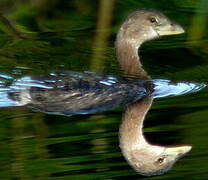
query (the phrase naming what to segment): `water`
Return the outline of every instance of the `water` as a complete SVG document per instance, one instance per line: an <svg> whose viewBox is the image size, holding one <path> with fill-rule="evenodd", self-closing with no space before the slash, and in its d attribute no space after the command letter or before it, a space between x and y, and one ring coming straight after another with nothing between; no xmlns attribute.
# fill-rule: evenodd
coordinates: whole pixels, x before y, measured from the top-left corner
<svg viewBox="0 0 208 180"><path fill-rule="evenodd" d="M81 1L55 1L46 5L19 1L12 4L8 1L0 2L1 11L18 23L27 28L31 36L39 36L35 39L20 39L1 24L0 29L0 73L15 76L17 79L27 75L36 74L46 74L57 69L79 71L99 71L116 76L120 74L116 60L113 47L116 32L120 24L127 14L138 7L148 7L155 8L160 10L179 23L186 29L186 34L173 37L166 37L156 41L147 43L142 47L141 54L144 66L153 79L168 79L177 82L190 82L207 83L207 35L206 28L207 5L205 0L197 1L163 1L157 2L152 0L144 1L136 1L122 0L113 5L115 11L112 15L111 25L105 28L109 31L102 42L99 41L99 31L95 32L98 15L98 4L88 0ZM0 175L1 179L128 179L141 179L145 178L136 173L123 158L118 145L118 131L123 109L121 108L93 115L79 115L70 117L44 114L22 107L0 108ZM145 135L150 142L164 145L189 144L193 146L192 151L176 163L172 170L162 176L147 178L151 179L207 179L207 151L208 103L207 88L200 91L175 97L156 98L146 118L144 127ZM44 32L56 32L54 33L42 33ZM173 93L177 92L174 87Z"/></svg>

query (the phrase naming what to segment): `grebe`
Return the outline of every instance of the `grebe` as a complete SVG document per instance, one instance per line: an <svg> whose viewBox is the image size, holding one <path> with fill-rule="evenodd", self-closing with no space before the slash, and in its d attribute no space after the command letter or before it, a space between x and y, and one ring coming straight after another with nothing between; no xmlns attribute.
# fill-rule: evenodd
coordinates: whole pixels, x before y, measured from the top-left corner
<svg viewBox="0 0 208 180"><path fill-rule="evenodd" d="M121 124L119 132L120 136L120 147L125 157L132 167L139 173L146 176L159 175L170 169L176 160L191 150L191 146L184 146L166 147L149 144L145 139L142 132L143 122L146 115L151 106L153 98L152 94L153 86L148 75L142 67L138 54L138 49L144 42L164 36L169 35L180 34L184 32L183 28L179 25L171 21L164 15L156 10L148 9L140 9L129 15L119 30L116 41L116 47L117 57L124 74L124 78L119 79L111 76L103 76L88 72L84 73L80 73L69 71L53 73L47 76L26 76L17 80L12 82L11 85L6 87L4 93L1 97L8 99L8 106L30 106L36 109L47 113L68 115L92 113L98 112L127 104L127 108L123 116L123 120ZM137 77L133 80L131 77ZM4 103L4 99L1 101Z"/></svg>

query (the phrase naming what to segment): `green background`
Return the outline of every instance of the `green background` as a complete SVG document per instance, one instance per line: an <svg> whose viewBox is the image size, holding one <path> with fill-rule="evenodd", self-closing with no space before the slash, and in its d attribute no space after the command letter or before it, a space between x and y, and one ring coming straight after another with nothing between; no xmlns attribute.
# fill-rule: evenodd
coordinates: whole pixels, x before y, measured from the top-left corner
<svg viewBox="0 0 208 180"><path fill-rule="evenodd" d="M67 69L77 71L91 70L119 76L120 72L115 56L114 42L116 33L120 25L128 14L138 8L153 8L159 10L183 26L187 30L185 34L172 37L167 37L144 44L140 52L144 66L152 78L170 79L174 81L189 81L206 82L208 74L208 35L207 30L208 0L168 0L114 0L0 0L0 72L14 75L18 78L26 74L45 74L56 69ZM123 109L118 109L94 115L89 115L68 117L51 115L33 112L29 109L22 107L18 108L0 108L0 179L40 179L44 180L51 179L90 179L141 179L145 178L136 173L125 161L120 151L118 143L118 131ZM192 151L176 163L172 170L162 176L152 177L148 179L164 179L168 180L183 179L195 180L208 179L208 143L207 139L208 135L208 95L206 89L198 93L177 97L156 99L145 121L145 135L150 142L164 145L187 144L193 145Z"/></svg>

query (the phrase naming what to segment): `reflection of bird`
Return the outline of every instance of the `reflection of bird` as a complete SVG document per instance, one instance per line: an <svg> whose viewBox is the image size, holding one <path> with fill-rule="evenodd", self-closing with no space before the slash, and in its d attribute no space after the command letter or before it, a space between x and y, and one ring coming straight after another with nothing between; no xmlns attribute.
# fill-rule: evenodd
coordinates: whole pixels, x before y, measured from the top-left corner
<svg viewBox="0 0 208 180"><path fill-rule="evenodd" d="M123 116L123 120L120 129L120 146L124 155L127 160L132 166L137 171L141 174L147 176L158 175L162 174L171 168L177 159L182 156L186 153L190 151L191 146L187 146L167 147L152 145L147 142L144 137L142 132L143 122L144 118L152 103L152 96L143 99L128 106ZM154 10L148 9L142 9L130 14L130 15L123 24L118 32L116 44L118 58L125 75L130 76L135 76L141 79L149 79L148 75L143 69L138 56L138 49L143 42L157 38L161 36L179 34L184 32L183 28L177 24L171 21L165 16L159 12Z"/></svg>

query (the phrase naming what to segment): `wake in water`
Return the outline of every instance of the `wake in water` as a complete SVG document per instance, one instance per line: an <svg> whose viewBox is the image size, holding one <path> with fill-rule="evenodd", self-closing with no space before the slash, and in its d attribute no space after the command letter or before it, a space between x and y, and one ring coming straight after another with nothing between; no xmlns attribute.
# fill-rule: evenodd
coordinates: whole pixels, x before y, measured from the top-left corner
<svg viewBox="0 0 208 180"><path fill-rule="evenodd" d="M0 74L0 107L7 107L26 106L31 107L35 110L51 114L69 115L78 114L90 114L124 106L130 103L135 102L150 94L154 96L154 98L158 98L170 96L176 96L199 91L207 86L207 85L203 83L181 82L174 83L169 80L158 79L145 81L141 80L122 78L118 78L110 76L100 75L90 72L78 73L80 72L64 71L66 72L52 73L49 75L45 75L25 76L18 79L6 75Z"/></svg>

